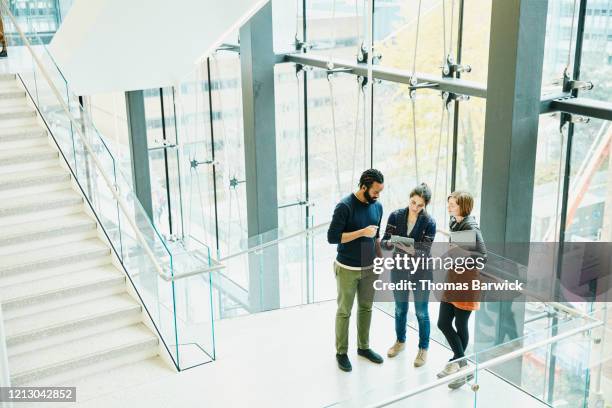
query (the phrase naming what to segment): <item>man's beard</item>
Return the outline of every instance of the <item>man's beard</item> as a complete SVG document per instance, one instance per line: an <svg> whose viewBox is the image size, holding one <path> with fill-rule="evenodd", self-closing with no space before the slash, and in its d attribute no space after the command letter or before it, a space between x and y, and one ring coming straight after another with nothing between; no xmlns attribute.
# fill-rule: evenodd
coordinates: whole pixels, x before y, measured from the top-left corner
<svg viewBox="0 0 612 408"><path fill-rule="evenodd" d="M372 203L376 202L377 199L373 197L369 194L369 189L366 189L365 193L364 191L364 198L366 199L368 203L372 204Z"/></svg>

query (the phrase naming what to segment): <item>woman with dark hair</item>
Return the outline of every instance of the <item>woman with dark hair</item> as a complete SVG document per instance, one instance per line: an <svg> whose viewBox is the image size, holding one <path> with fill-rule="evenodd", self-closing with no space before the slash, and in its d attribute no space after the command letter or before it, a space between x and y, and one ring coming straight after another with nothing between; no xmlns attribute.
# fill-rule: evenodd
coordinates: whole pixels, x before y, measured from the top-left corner
<svg viewBox="0 0 612 408"><path fill-rule="evenodd" d="M444 335L453 352L453 356L442 371L437 374L439 379L457 372L468 366L464 354L468 344L469 336L468 324L471 313L479 309L480 305L478 291L468 290L466 291L450 291L444 292L441 302L437 326ZM471 214L474 201L470 193L462 191L455 191L447 198L447 207L450 218L450 233L461 231L474 231L475 242L470 244L468 257L479 257L486 261L487 251L477 222ZM447 281L454 282L467 282L478 278L478 269L472 269L459 273L452 270L447 271ZM448 386L452 389L458 388L473 378L471 374L451 382Z"/></svg>
<svg viewBox="0 0 612 408"><path fill-rule="evenodd" d="M430 201L432 194L430 188L423 182L410 192L408 207L397 210L390 214L382 242L383 248L392 249L397 252L411 256L429 256L429 252L436 233L436 224L433 218L427 213L426 208ZM421 285L417 284L413 293L413 300L419 328L419 339L418 350L414 363L414 367L421 367L426 363L430 334L430 322L428 310L429 291L421 289ZM395 357L405 348L408 304L410 292L406 290L395 290L394 294L395 304L395 321L396 341L388 352L388 357ZM396 283L406 279L417 283L423 279L431 279L431 270L421 269L415 272L393 269L391 273L391 280ZM407 246L400 243L389 243L392 235L406 237L414 239L414 247Z"/></svg>

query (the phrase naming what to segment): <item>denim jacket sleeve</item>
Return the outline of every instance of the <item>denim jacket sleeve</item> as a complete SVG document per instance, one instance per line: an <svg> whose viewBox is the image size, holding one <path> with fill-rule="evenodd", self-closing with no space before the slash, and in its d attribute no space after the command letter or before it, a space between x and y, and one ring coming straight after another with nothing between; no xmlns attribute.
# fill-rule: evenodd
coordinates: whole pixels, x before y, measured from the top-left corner
<svg viewBox="0 0 612 408"><path fill-rule="evenodd" d="M389 244L388 241L395 232L397 228L397 216L394 210L389 216L386 226L385 232L381 241L381 245L383 249L393 249L393 245Z"/></svg>
<svg viewBox="0 0 612 408"><path fill-rule="evenodd" d="M417 255L421 255L425 257L429 256L432 244L435 239L436 231L436 224L434 218L429 218L424 232L422 241L416 245L416 249Z"/></svg>

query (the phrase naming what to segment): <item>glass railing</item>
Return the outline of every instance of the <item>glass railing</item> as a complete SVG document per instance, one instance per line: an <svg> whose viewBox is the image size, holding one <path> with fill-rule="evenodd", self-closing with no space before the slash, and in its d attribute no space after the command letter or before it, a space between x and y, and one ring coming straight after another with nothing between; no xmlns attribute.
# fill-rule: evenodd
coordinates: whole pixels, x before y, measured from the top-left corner
<svg viewBox="0 0 612 408"><path fill-rule="evenodd" d="M294 233L285 233L281 230L275 230L254 236L247 240L237 243L238 250L219 259L226 268L213 272L214 296L218 301L215 310L215 317L223 318L314 303L335 298L335 284L332 264L335 257L335 249L327 243L327 223L317 225L311 220L312 228Z"/></svg>
<svg viewBox="0 0 612 408"><path fill-rule="evenodd" d="M167 242L152 223L133 191L131 179L123 174L117 161L71 89L69 84L27 16L18 24L2 0L4 22L8 32L19 33L8 37L11 64L53 138L82 193L108 239L117 257L125 269L177 368L185 369L214 359L212 308L204 308L185 292L185 282L179 285L175 281L178 277L202 272L216 266L206 245L198 242ZM197 308L197 317L189 312ZM212 298L209 292L203 295L207 299Z"/></svg>
<svg viewBox="0 0 612 408"><path fill-rule="evenodd" d="M540 407L555 406L580 407L589 406L589 373L597 370L607 358L601 353L590 353L591 349L599 343L607 330L602 320L596 318L597 313L593 312L582 316L575 316L544 330L536 331L507 342L470 354L464 358L466 368L440 379L434 374L444 366L432 368L423 367L424 371L402 370L396 378L383 384L370 384L360 393L331 405L335 407L350 407L417 406L435 401L437 406L485 407L496 406L519 406ZM583 349L589 352L586 358Z"/></svg>

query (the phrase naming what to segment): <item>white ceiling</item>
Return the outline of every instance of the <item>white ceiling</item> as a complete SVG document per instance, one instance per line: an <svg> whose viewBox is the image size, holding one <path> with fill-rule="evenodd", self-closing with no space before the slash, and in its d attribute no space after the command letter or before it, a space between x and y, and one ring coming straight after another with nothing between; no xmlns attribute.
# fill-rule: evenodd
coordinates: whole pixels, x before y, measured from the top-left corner
<svg viewBox="0 0 612 408"><path fill-rule="evenodd" d="M269 0L158 0L76 0L50 45L51 52L74 92L80 95L90 95L96 93L154 88L178 83L195 69L195 64L201 57L209 54L232 32L236 30Z"/></svg>

